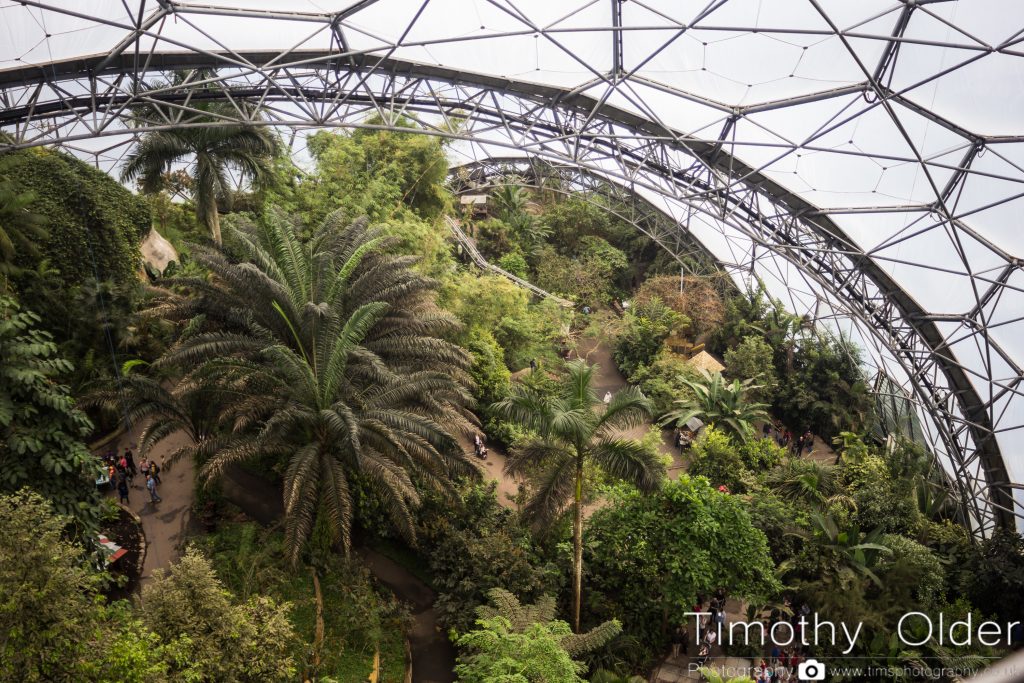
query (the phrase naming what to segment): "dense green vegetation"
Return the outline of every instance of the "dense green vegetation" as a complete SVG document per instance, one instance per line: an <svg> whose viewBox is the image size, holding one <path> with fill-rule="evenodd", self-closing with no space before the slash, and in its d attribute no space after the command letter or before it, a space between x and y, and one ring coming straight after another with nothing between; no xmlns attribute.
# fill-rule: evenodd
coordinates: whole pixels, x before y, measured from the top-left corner
<svg viewBox="0 0 1024 683"><path fill-rule="evenodd" d="M57 349L49 334L39 329L39 317L31 312L21 310L15 300L0 294L0 435L0 491L14 492L23 487L30 487L44 495L57 512L73 519L80 535L96 531L98 502L93 483L100 467L81 441L92 429L88 418L77 408L67 386L60 384L60 379L72 369L71 362L57 355Z"/></svg>
<svg viewBox="0 0 1024 683"><path fill-rule="evenodd" d="M821 644L804 653L833 661L889 667L928 661L975 668L1005 647L905 646L891 640L901 614L1012 620L1024 607L1024 538L1006 529L975 542L931 453L897 435L885 442L855 345L809 319L791 315L756 282L741 292L724 276L686 276L596 194L528 189L515 177L492 179L488 216L459 215L445 183L448 161L444 145L401 118L388 131L379 117L351 133L318 132L306 138L311 164L297 168L266 127L230 127L145 135L123 172L149 194L145 200L80 161L54 151L23 151L0 160L0 590L0 678L31 681L403 681L413 616L362 560L368 552L390 559L419 595L431 594L436 626L456 646L458 680L563 683L645 680L694 606L724 592L731 619L790 620L803 606L829 620L865 624L865 635L851 648ZM140 426L137 454L196 465L195 514L184 555L130 601L113 600L112 574L96 569L94 537L111 519L93 484L98 464L85 443L126 421ZM444 216L457 217L489 260L577 304L574 309L538 299L501 276L478 272L449 237ZM152 223L177 245L182 260L144 284L137 245ZM266 529L243 517L252 511L225 489L240 471L284 513ZM771 649L718 644L716 653L757 659ZM723 372L702 371L689 361L701 349L724 364ZM689 443L677 439L692 416L708 425ZM491 459L474 459L473 435L485 438ZM228 172L248 180L240 189L228 186Z"/></svg>
<svg viewBox="0 0 1024 683"><path fill-rule="evenodd" d="M583 537L584 471L591 466L614 478L624 480L646 492L656 490L662 477L661 462L640 441L616 437L617 431L640 425L649 414L649 407L642 393L631 387L617 392L605 400L604 410L597 411L600 400L593 386L595 368L582 361L566 363L564 378L554 392L546 392L525 384L517 385L509 396L495 406L499 414L526 427L535 433L517 445L506 462L506 473L531 477L533 493L522 510L526 520L543 528L554 523L571 501L573 520L573 623L576 630L580 627Z"/></svg>
<svg viewBox="0 0 1024 683"><path fill-rule="evenodd" d="M105 604L99 590L104 577L84 559L82 546L65 541L61 533L70 520L55 513L48 502L36 494L24 492L0 497L0 523L5 531L0 537L0 625L4 634L0 656L0 675L4 680L35 681L145 682L210 680L247 682L291 680L295 666L287 653L294 635L286 617L288 606L259 595L242 603L224 589L205 558L190 552L145 588L142 602L134 609L124 602Z"/></svg>

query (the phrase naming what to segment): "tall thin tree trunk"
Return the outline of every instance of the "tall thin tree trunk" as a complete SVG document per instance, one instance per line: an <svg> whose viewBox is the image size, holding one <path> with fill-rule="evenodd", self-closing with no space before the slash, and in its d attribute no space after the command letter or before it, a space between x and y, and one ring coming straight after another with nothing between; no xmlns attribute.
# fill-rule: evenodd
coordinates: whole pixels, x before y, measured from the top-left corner
<svg viewBox="0 0 1024 683"><path fill-rule="evenodd" d="M577 458L576 478L574 502L574 630L578 633L580 629L582 566L582 495L583 473L583 458Z"/></svg>
<svg viewBox="0 0 1024 683"><path fill-rule="evenodd" d="M212 238L217 245L222 245L222 240L219 216L216 204L215 200L210 211L209 222Z"/></svg>

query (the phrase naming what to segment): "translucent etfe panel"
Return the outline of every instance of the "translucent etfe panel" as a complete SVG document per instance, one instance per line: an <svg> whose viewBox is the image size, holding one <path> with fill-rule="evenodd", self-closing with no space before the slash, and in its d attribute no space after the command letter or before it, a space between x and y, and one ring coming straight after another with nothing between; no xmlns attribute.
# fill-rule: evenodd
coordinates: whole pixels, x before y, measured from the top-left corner
<svg viewBox="0 0 1024 683"><path fill-rule="evenodd" d="M219 7L224 7L236 9L251 9L272 12L295 12L327 14L342 11L358 4L355 0L218 0L214 3L207 0L176 0L175 4L183 6L187 9L188 5L201 6L207 6L214 4Z"/></svg>
<svg viewBox="0 0 1024 683"><path fill-rule="evenodd" d="M1009 275L1005 282L987 302L983 310L982 316L989 334L993 341L1020 366L1024 366L1024 274L1018 266Z"/></svg>
<svg viewBox="0 0 1024 683"><path fill-rule="evenodd" d="M866 80L864 72L857 64L854 53L870 61L879 53L885 42L849 37L845 44L835 35L828 22L810 4L788 3L765 3L754 0L733 0L701 13L702 8L683 3L624 3L623 24L634 29L623 34L626 70L637 69L641 75L700 95L732 104L749 104L808 94Z"/></svg>
<svg viewBox="0 0 1024 683"><path fill-rule="evenodd" d="M1017 484L1024 484L1024 428L1019 427L1024 424L1024 397L1013 393L1008 393L1002 397L997 399L994 404L993 412L998 424L1005 425L1001 430L998 426L996 436L1010 480ZM1018 501L1022 499L1018 496Z"/></svg>
<svg viewBox="0 0 1024 683"><path fill-rule="evenodd" d="M983 334L954 322L937 321L936 326L949 342L949 348L977 391L980 399L984 402L994 399L997 394L1001 392L1006 383L1009 369L1006 363L996 354L990 353Z"/></svg>
<svg viewBox="0 0 1024 683"><path fill-rule="evenodd" d="M1000 41L1024 25L1024 4L1017 2L951 3L944 13L951 15L952 25L933 16L934 6L914 12L905 37L908 41L901 49L894 68L891 86L916 103L979 135L1009 135L1021 133L1024 125L1019 113L1024 107L1024 59L1016 49L1015 54L1001 53ZM973 23L974 34L957 27L957 22L968 15ZM999 5L999 10L987 12L981 8L982 4ZM982 35L992 39L991 45ZM912 41L931 41L926 44Z"/></svg>
<svg viewBox="0 0 1024 683"><path fill-rule="evenodd" d="M588 82L611 69L611 4L579 1L555 3L547 2L493 3L476 0L434 0L430 2L397 0L385 0L369 6L346 19L342 25L354 46L372 45L376 40L400 44L392 56L474 72L563 86L570 86Z"/></svg>
<svg viewBox="0 0 1024 683"><path fill-rule="evenodd" d="M716 106L666 91L653 84L634 81L623 81L614 86L602 82L583 92L597 101L639 115L683 136L704 139L716 137L729 113Z"/></svg>
<svg viewBox="0 0 1024 683"><path fill-rule="evenodd" d="M152 30L159 36L141 40L145 50L176 52L181 51L181 45L187 45L195 49L213 52L226 52L225 61L245 63L235 58L229 53L249 51L279 51L283 53L293 50L326 50L332 47L332 34L327 21L294 21L257 17L223 16L186 13L164 22ZM281 58L281 63L287 63L288 57Z"/></svg>
<svg viewBox="0 0 1024 683"><path fill-rule="evenodd" d="M959 192L954 193L950 207L954 215L1011 255L1019 258L1024 256L1024 143L994 144L975 158Z"/></svg>
<svg viewBox="0 0 1024 683"><path fill-rule="evenodd" d="M856 244L869 254L914 233L928 228L935 223L934 218L930 213L907 211L883 212L860 212L830 213L828 217ZM891 267L885 259L876 261L884 270L891 273Z"/></svg>
<svg viewBox="0 0 1024 683"><path fill-rule="evenodd" d="M926 311L951 314L960 313L967 314L976 307L993 280L997 278L1006 263L1001 257L963 232L949 228L948 224L936 223L934 215L931 221L926 219L902 235L890 239L887 246L873 250L870 256L887 270L902 288L908 292Z"/></svg>
<svg viewBox="0 0 1024 683"><path fill-rule="evenodd" d="M28 6L6 0L0 0L0 69L16 68L102 53L112 48L129 33L135 21L119 0L97 0L84 3L65 0L50 3L54 10ZM76 16L58 11L63 9L83 16ZM136 3L127 3L137 13Z"/></svg>

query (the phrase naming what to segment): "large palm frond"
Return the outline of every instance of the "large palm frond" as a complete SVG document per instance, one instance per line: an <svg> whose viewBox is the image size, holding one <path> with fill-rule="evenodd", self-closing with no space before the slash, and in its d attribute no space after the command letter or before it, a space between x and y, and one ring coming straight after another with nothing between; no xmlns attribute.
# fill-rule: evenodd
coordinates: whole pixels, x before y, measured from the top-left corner
<svg viewBox="0 0 1024 683"><path fill-rule="evenodd" d="M744 442L750 439L753 434L753 426L755 422L769 419L766 404L748 401L749 392L762 387L752 384L750 380L737 380L727 383L719 372L711 373L701 368L700 375L697 379L682 378L682 382L692 391L693 398L674 401L678 408L662 417L661 425L673 424L681 427L693 417L700 417L706 422L715 424Z"/></svg>
<svg viewBox="0 0 1024 683"><path fill-rule="evenodd" d="M638 441L622 439L609 439L598 442L593 446L592 455L594 462L600 466L603 471L615 478L632 484L642 491L649 492L659 489L666 470L657 455Z"/></svg>
<svg viewBox="0 0 1024 683"><path fill-rule="evenodd" d="M324 527L347 551L353 520L352 481L356 478L382 502L396 530L413 543L412 510L420 500L412 478L431 489L448 490L455 476L480 476L448 428L467 424L465 409L471 402L468 353L438 336L455 324L431 304L436 283L412 270L413 260L392 257L383 250L393 244L363 220L346 226L332 213L308 240L301 237L299 221L273 213L260 223L240 223L236 241L245 256L239 263L228 260L218 249L196 249L196 259L212 272L210 280L172 280L192 296L168 295L159 310L192 329L159 362L185 371L185 393L217 397L220 423L229 428L218 451L199 472L206 482L221 476L229 464L260 456L283 459L285 528L289 555L296 561L314 529Z"/></svg>

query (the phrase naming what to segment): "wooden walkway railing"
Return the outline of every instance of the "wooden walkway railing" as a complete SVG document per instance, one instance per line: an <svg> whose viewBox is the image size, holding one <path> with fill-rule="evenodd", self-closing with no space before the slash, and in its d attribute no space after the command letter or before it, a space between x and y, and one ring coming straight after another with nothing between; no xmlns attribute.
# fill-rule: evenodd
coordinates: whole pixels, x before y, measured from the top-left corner
<svg viewBox="0 0 1024 683"><path fill-rule="evenodd" d="M554 300L560 305L567 308L575 308L574 303L550 293L519 277L487 261L476 247L474 240L464 232L458 222L449 216L445 216L445 220L454 236L465 249L474 263L483 270L487 270L504 277L521 287L540 297Z"/></svg>

